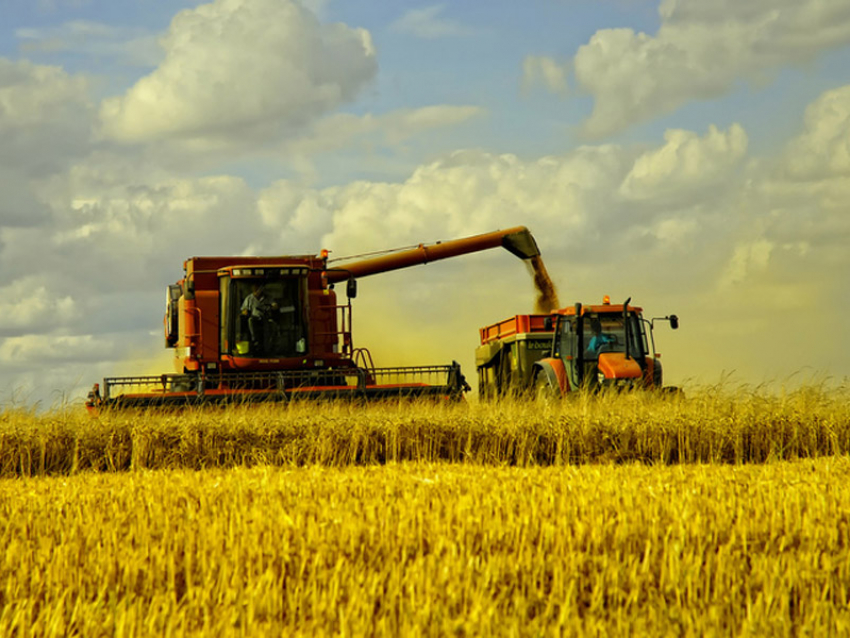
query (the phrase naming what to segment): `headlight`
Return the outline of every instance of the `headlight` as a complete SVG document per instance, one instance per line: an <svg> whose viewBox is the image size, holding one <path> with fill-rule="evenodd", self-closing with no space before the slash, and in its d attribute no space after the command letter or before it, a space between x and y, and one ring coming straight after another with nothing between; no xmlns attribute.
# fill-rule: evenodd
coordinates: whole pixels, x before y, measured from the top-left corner
<svg viewBox="0 0 850 638"><path fill-rule="evenodd" d="M599 371L597 373L597 380L600 385L604 384L606 380L606 378L603 372Z"/></svg>

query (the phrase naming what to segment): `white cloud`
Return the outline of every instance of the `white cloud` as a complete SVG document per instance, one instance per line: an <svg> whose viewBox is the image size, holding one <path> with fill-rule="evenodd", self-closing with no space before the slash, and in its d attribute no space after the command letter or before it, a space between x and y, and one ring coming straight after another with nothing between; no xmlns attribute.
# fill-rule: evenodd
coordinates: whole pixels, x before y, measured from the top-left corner
<svg viewBox="0 0 850 638"><path fill-rule="evenodd" d="M754 271L764 271L768 266L771 254L775 245L766 239L760 239L750 243L741 244L736 247L724 274L720 278L720 287L723 288L743 282Z"/></svg>
<svg viewBox="0 0 850 638"><path fill-rule="evenodd" d="M253 253L269 252L274 246L278 246L278 252L296 254L314 252L318 252L320 239L333 225L333 191L318 191L306 188L285 180L280 180L263 190L258 196L258 209L265 227L264 235L266 239L258 237L253 246Z"/></svg>
<svg viewBox="0 0 850 638"><path fill-rule="evenodd" d="M832 0L752 0L748 2L705 2L701 0L670 0L662 3L660 10L662 23L655 37L626 28L600 30L577 51L574 60L575 77L579 85L594 97L594 109L582 128L589 137L604 136L677 109L689 100L713 98L730 92L738 80L760 81L783 65L803 64L828 49L850 43L850 9L846 3Z"/></svg>
<svg viewBox="0 0 850 638"><path fill-rule="evenodd" d="M484 114L484 108L473 106L434 105L412 109L399 109L378 115L368 114L361 116L345 113L334 114L317 121L298 136L284 142L282 148L284 156L290 161L302 167L308 166L312 170L311 158L319 154L346 149L355 149L361 153L361 163L367 157L387 148L398 150L399 146L428 132L438 129L452 127Z"/></svg>
<svg viewBox="0 0 850 638"><path fill-rule="evenodd" d="M409 34L422 39L433 39L469 35L474 31L458 22L441 17L447 5L438 4L419 9L411 9L391 25L392 29L400 33Z"/></svg>
<svg viewBox="0 0 850 638"><path fill-rule="evenodd" d="M583 147L569 154L525 161L511 154L496 155L479 151L457 152L421 167L402 183L394 184L359 181L345 186L319 190L305 189L284 181L262 192L259 205L264 222L273 232L269 239L278 244L294 237L321 241L321 246L333 248L337 256L477 233L522 224L529 225L543 248L556 247L579 261L590 255L603 261L623 250L637 231L670 244L706 229L690 208L675 210L675 202L692 201L696 193L707 208L726 194L710 189L738 168L746 148L746 135L740 127L732 127L727 133L712 129L703 137L684 131L671 132L665 145L640 155L617 146Z"/></svg>
<svg viewBox="0 0 850 638"><path fill-rule="evenodd" d="M44 275L26 276L0 288L0 334L12 334L22 332L41 332L64 325L79 316L79 309L71 296L58 294L48 289Z"/></svg>
<svg viewBox="0 0 850 638"><path fill-rule="evenodd" d="M564 304L593 301L606 292L616 298L631 296L655 315L677 312L684 318L682 332L659 336L670 375L718 374L722 369L761 374L789 375L803 365L829 361L829 351L806 328L806 310L842 295L836 278L825 273L850 272L850 220L843 213L850 190L848 178L802 183L783 179L785 164L749 156L747 132L736 123L724 131L712 126L704 133L671 129L656 147L640 151L616 145L586 146L564 155L528 160L478 151L457 152L421 167L400 184L361 182L317 191L281 181L259 198L272 246L287 241L332 249L335 257L458 237L524 223L534 232ZM480 325L532 308L531 284L512 258L494 250L485 255L364 280L357 303L358 344L372 347L379 362L418 362L456 358L471 372L471 341ZM808 125L801 139L817 130L816 140L844 139L842 110L828 93L812 107L811 113L822 113L832 125ZM390 325L405 325L405 334L431 335L430 348L418 349L386 328ZM822 312L821 321L832 322L850 307L845 300ZM799 152L789 152L788 159L807 160Z"/></svg>
<svg viewBox="0 0 850 638"><path fill-rule="evenodd" d="M569 65L560 63L549 57L528 55L523 62L523 72L522 83L523 89L527 91L540 84L549 91L556 94L565 94L568 88L567 79L569 72Z"/></svg>
<svg viewBox="0 0 850 638"><path fill-rule="evenodd" d="M292 0L220 0L178 13L161 42L166 56L156 71L138 81L124 96L105 100L100 111L105 135L125 143L163 140L188 142L199 149L262 144L290 133L293 127L303 125L354 97L376 73L375 52L368 32L338 24L321 24L314 15Z"/></svg>
<svg viewBox="0 0 850 638"><path fill-rule="evenodd" d="M804 121L805 127L804 132L792 141L785 157L785 166L788 175L798 180L813 181L837 177L850 177L850 85L824 93L807 108Z"/></svg>
<svg viewBox="0 0 850 638"><path fill-rule="evenodd" d="M49 212L41 200L36 184L38 180L64 169L68 162L86 152L91 135L94 109L88 98L88 85L84 78L70 76L59 68L0 58L0 193L0 227L28 227L42 225L49 217Z"/></svg>
<svg viewBox="0 0 850 638"><path fill-rule="evenodd" d="M0 199L0 230L4 227L30 227L43 225L49 218L49 210L38 198L29 183L30 178L25 171L15 167L0 167L0 191L3 195ZM0 250L2 250L2 242L0 242Z"/></svg>
<svg viewBox="0 0 850 638"><path fill-rule="evenodd" d="M82 20L74 20L57 26L16 29L15 36L22 41L21 50L28 54L53 54L67 52L108 58L112 60L119 59L128 64L136 66L155 66L162 58L162 52L157 37L140 29L119 27L98 22Z"/></svg>
<svg viewBox="0 0 850 638"><path fill-rule="evenodd" d="M87 6L91 4L93 0L37 0L37 5L41 11L48 12L53 12L66 7L72 9L79 9Z"/></svg>
<svg viewBox="0 0 850 638"><path fill-rule="evenodd" d="M113 354L103 348L103 343L91 335L60 335L56 336L42 335L25 335L17 337L11 337L0 342L0 362L7 364L24 364L36 361L43 365L59 362L87 362L96 361Z"/></svg>
<svg viewBox="0 0 850 638"><path fill-rule="evenodd" d="M745 159L748 141L746 133L740 125L734 124L725 133L711 125L707 134L702 138L693 132L681 130L669 130L665 132L663 146L643 154L636 161L620 187L621 194L630 199L652 201L656 204L672 200L693 201L695 196L707 189L718 187L728 180Z"/></svg>
<svg viewBox="0 0 850 638"><path fill-rule="evenodd" d="M182 260L194 254L224 254L237 252L254 238L258 227L255 196L242 179L230 176L211 176L194 179L153 177L150 183L142 176L124 181L121 173L111 175L104 166L80 165L72 170L66 180L58 180L50 186L49 199L55 221L52 233L45 240L51 248L51 258L66 259L76 255L82 259L71 268L80 279L98 287L101 292L151 285L152 280L166 281L178 278Z"/></svg>
<svg viewBox="0 0 850 638"><path fill-rule="evenodd" d="M84 126L89 122L84 113L90 105L87 98L87 84L84 78L70 76L58 67L35 65L26 61L13 61L0 57L0 135L6 144L14 143L16 139L25 135L30 135L44 127L68 126L73 118L82 117ZM8 149L4 149L3 157L8 160Z"/></svg>
<svg viewBox="0 0 850 638"><path fill-rule="evenodd" d="M309 154L337 149L351 144L353 140L367 138L371 140L378 138L379 142L388 145L396 145L417 135L433 129L453 126L480 115L484 112L482 108L473 106L460 106L439 105L414 109L401 109L378 115L357 116L350 114L336 114L316 122L307 135L287 143L284 147L289 151L296 151ZM368 141L372 145L378 142Z"/></svg>

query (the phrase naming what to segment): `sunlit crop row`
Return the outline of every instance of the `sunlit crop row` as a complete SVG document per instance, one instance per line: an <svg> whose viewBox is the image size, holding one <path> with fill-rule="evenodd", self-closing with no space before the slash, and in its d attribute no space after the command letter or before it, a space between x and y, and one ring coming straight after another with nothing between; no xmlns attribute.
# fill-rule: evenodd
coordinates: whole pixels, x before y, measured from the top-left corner
<svg viewBox="0 0 850 638"><path fill-rule="evenodd" d="M845 457L754 465L594 465L528 468L409 463L339 468L250 468L79 474L75 476L0 480L0 636L273 635L553 635L846 635L850 628L850 462Z"/></svg>
<svg viewBox="0 0 850 638"><path fill-rule="evenodd" d="M27 410L0 410L0 476L65 474L87 469L106 471L149 468L201 468L264 465L325 465L378 464L396 461L436 462L441 461L520 466L633 461L665 464L699 462L745 463L840 454L850 452L850 394L847 389L827 391L813 387L782 395L720 392L707 389L679 399L649 394L580 397L556 403L513 401L448 405L393 403L377 405L300 403L245 407L193 409L171 414L127 412L90 417L80 408L39 415Z"/></svg>

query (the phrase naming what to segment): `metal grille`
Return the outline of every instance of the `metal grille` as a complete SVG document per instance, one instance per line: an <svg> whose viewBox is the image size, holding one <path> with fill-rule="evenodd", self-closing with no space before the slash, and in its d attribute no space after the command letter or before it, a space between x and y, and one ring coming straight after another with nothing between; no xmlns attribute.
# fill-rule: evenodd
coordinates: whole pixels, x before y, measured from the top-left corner
<svg viewBox="0 0 850 638"><path fill-rule="evenodd" d="M377 386L408 386L415 390L419 386L449 392L460 390L463 382L459 367L456 363L452 365L404 367L332 369L235 373L202 376L198 375L172 374L103 378L103 400L114 399L124 395L172 395L178 393L187 393L200 397L207 393L251 391L282 392L306 389L319 392L326 388L353 391L375 390Z"/></svg>

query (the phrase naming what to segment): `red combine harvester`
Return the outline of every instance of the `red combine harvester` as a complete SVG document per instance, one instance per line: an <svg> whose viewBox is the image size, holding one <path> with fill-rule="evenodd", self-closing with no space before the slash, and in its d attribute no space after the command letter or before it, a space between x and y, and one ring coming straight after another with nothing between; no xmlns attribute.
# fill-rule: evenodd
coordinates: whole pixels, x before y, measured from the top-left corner
<svg viewBox="0 0 850 638"><path fill-rule="evenodd" d="M612 305L606 295L601 305L576 305L544 314L518 315L480 329L480 345L476 350L476 364L478 372L480 397L487 399L508 395L525 394L533 391L542 396L563 396L576 389L633 388L659 389L663 387L662 368L655 346L653 331L655 321L668 321L673 329L679 328L677 315L648 320L643 318L641 307L630 306L630 299L620 305ZM673 391L677 388L664 388Z"/></svg>
<svg viewBox="0 0 850 638"><path fill-rule="evenodd" d="M376 368L367 349L354 347L351 330L351 299L356 296L356 278L481 251L500 246L524 260L540 255L535 240L525 226L392 252L378 257L329 266L328 254L267 257L193 257L184 262L184 277L167 289L165 324L165 347L174 349L175 374L105 378L90 391L85 405L93 412L105 407L153 407L235 402L280 401L294 397L325 398L461 397L468 387L458 364L410 367ZM347 281L347 304L338 305L334 284Z"/></svg>

